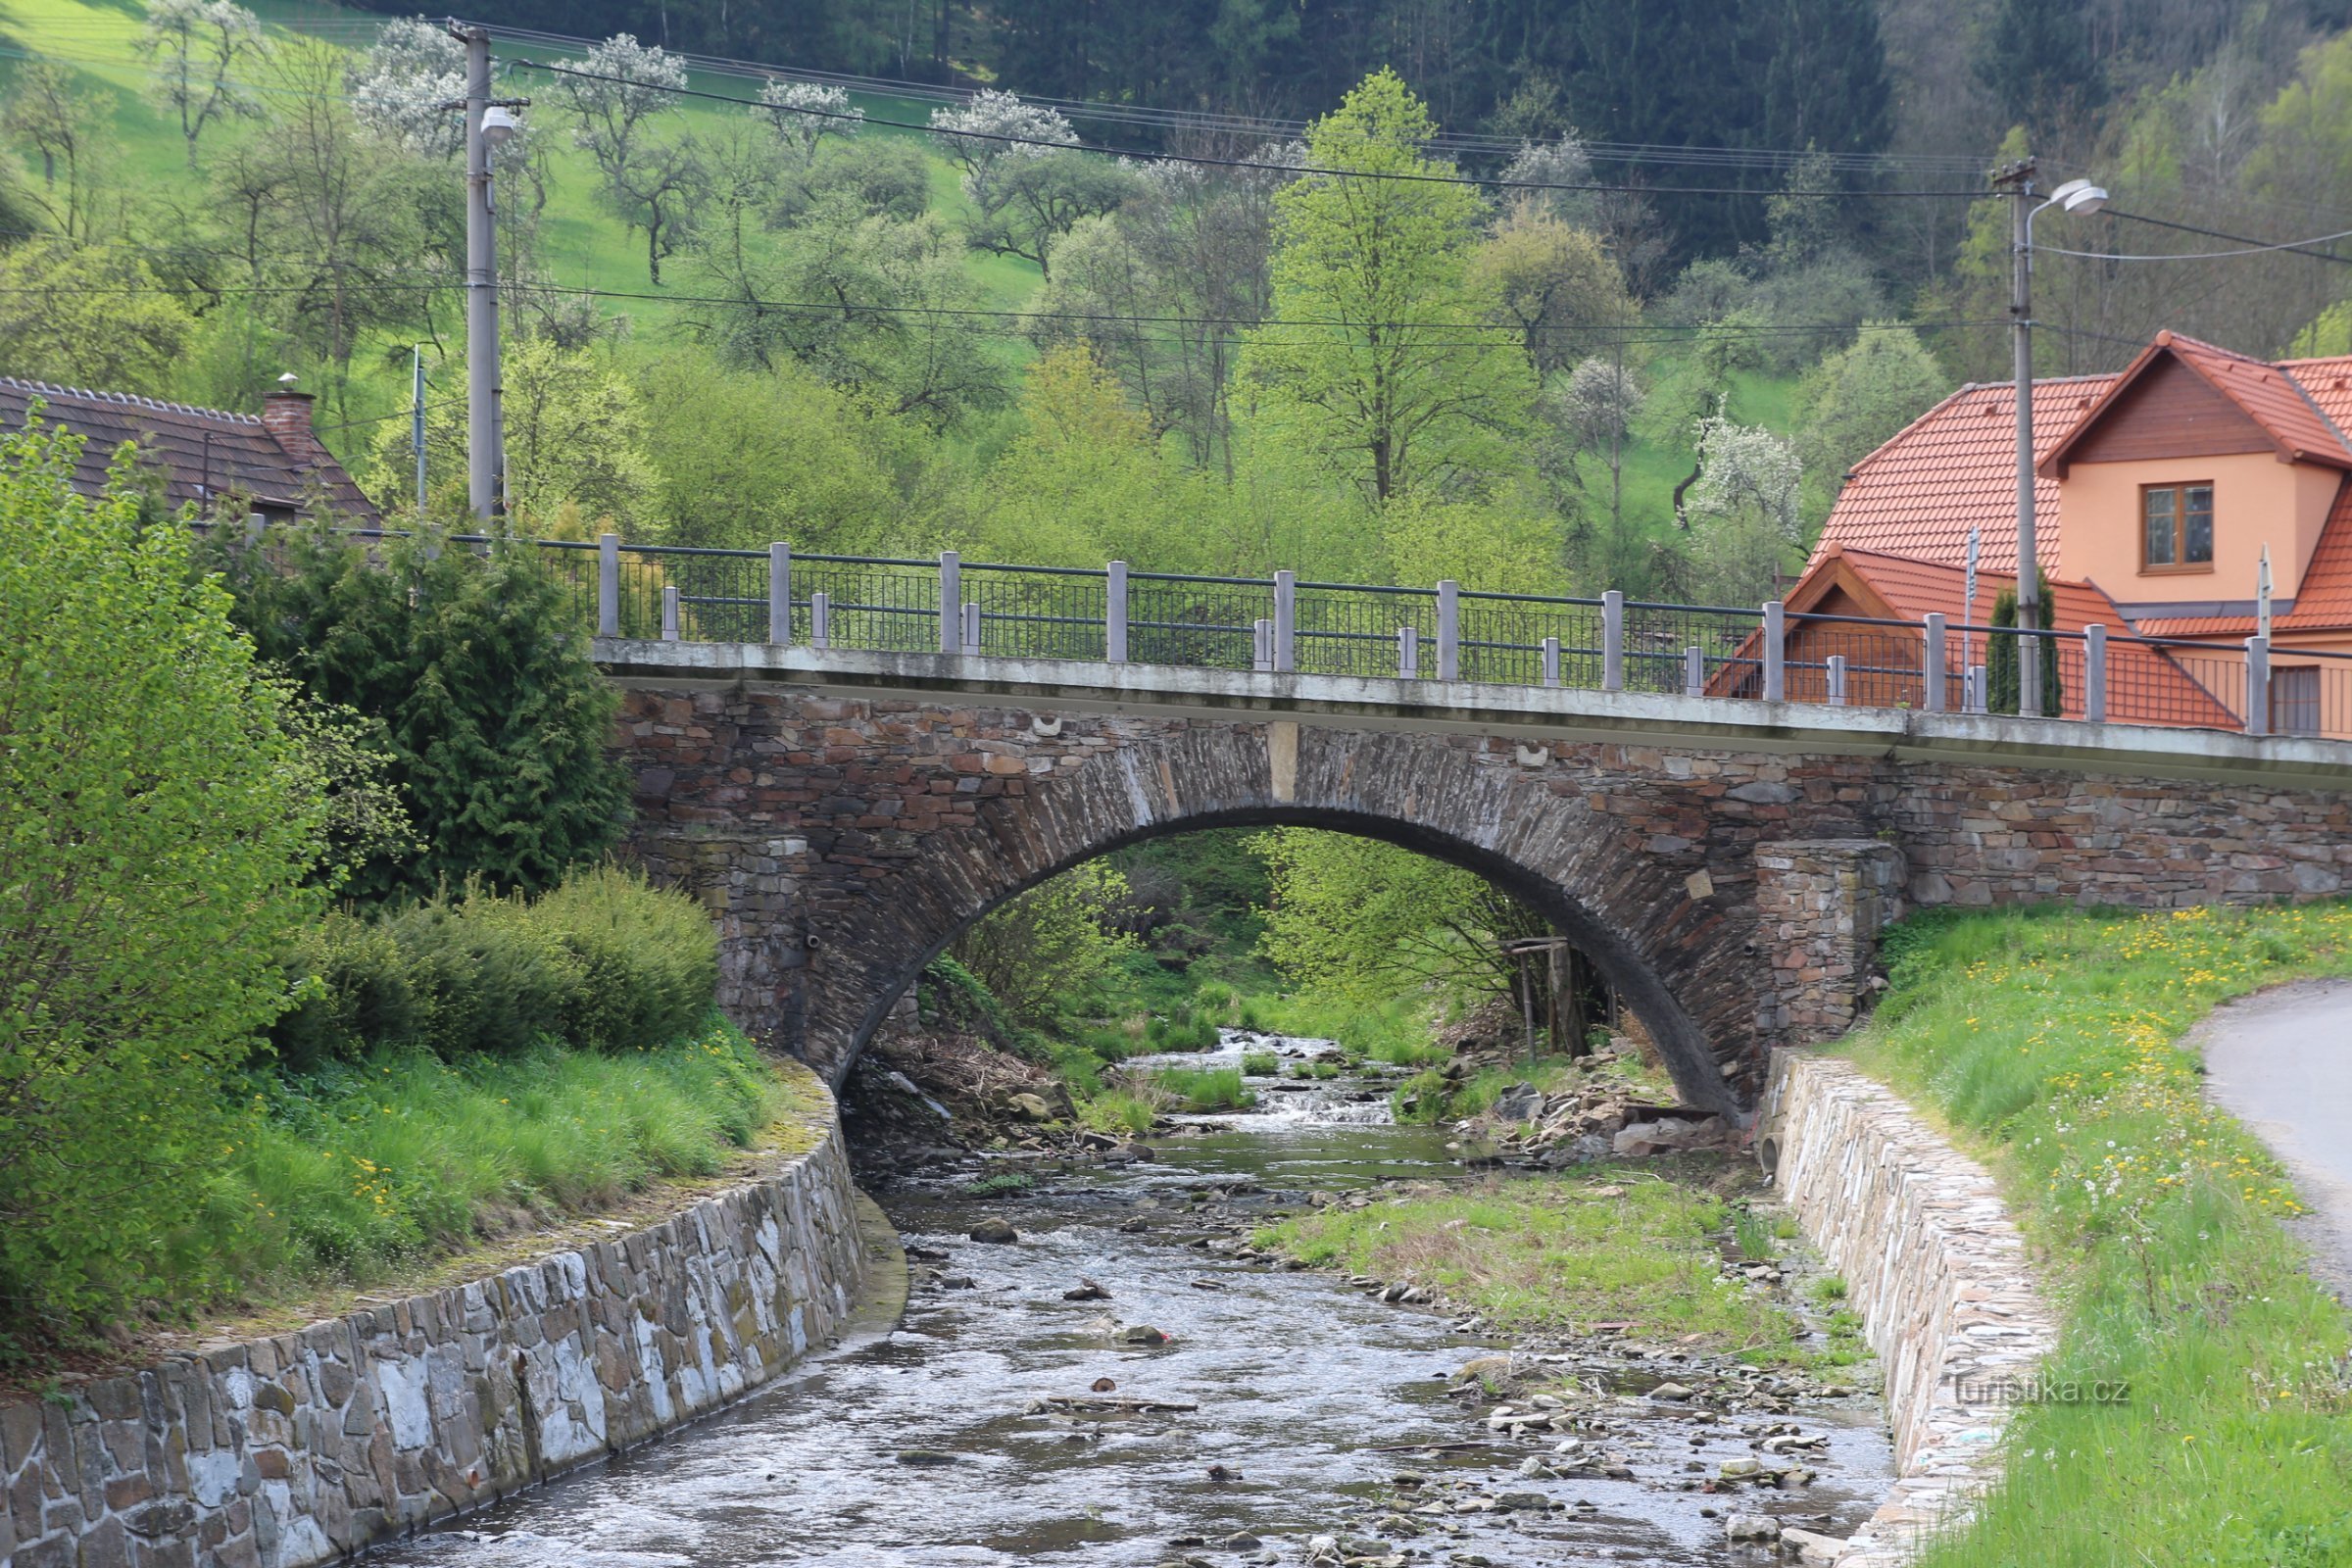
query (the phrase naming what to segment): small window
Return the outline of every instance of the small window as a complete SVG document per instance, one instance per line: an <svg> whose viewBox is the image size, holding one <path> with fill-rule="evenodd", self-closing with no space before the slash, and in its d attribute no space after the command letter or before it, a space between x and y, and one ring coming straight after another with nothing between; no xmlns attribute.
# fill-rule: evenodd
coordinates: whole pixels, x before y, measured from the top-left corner
<svg viewBox="0 0 2352 1568"><path fill-rule="evenodd" d="M2143 570L2158 571L2209 570L2212 566L2214 542L2213 486L2209 483L2142 487Z"/></svg>
<svg viewBox="0 0 2352 1568"><path fill-rule="evenodd" d="M2315 665L2273 669L2271 676L2271 725L2273 734L2292 736L2318 736L2321 732L2321 669Z"/></svg>

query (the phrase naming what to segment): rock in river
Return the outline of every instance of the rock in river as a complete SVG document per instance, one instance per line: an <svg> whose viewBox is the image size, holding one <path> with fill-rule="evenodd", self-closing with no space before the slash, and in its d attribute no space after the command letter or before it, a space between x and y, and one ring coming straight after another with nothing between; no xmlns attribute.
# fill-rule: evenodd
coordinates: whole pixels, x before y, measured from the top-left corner
<svg viewBox="0 0 2352 1568"><path fill-rule="evenodd" d="M1735 1513L1726 1520L1726 1536L1731 1542L1771 1542L1782 1538L1782 1528L1777 1519L1769 1515Z"/></svg>
<svg viewBox="0 0 2352 1568"><path fill-rule="evenodd" d="M1000 1217L993 1216L982 1220L969 1232L969 1239L975 1242L995 1244L1015 1244L1019 1239L1018 1233L1011 1224Z"/></svg>

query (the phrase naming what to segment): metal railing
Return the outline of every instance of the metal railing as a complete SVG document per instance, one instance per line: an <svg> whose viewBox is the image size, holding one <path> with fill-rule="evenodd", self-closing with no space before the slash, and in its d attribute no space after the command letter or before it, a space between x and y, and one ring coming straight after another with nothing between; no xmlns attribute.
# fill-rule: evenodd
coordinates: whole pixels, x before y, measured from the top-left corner
<svg viewBox="0 0 2352 1568"><path fill-rule="evenodd" d="M953 551L925 559L798 555L780 542L763 551L627 545L609 533L594 542L535 540L558 582L600 636L1508 685L1959 713L2019 712L2019 630L1927 616L1916 622L1790 612L1776 602L1745 609L1472 591L1446 580L1429 588L1148 572L1114 562L1100 569L965 563ZM2352 654L2275 646L2260 636L2235 644L2139 637L2097 626L2040 633L2044 717L2352 740ZM487 550L488 537L457 535L446 542ZM380 539L383 530L339 530Z"/></svg>

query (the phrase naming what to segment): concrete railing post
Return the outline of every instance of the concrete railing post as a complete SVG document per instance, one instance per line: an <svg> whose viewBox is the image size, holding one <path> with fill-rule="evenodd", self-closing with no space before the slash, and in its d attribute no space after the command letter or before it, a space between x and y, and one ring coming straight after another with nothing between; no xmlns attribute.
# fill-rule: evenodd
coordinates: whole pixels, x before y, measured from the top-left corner
<svg viewBox="0 0 2352 1568"><path fill-rule="evenodd" d="M1988 710L1987 665L1978 664L1971 667L1967 673L1966 711L1976 714L1985 714Z"/></svg>
<svg viewBox="0 0 2352 1568"><path fill-rule="evenodd" d="M2245 733L2257 736L2270 734L2270 639L2257 635L2246 640L2246 699Z"/></svg>
<svg viewBox="0 0 2352 1568"><path fill-rule="evenodd" d="M1122 561L1108 563L1106 578L1105 632L1105 658L1108 662L1121 663L1128 662L1128 564Z"/></svg>
<svg viewBox="0 0 2352 1568"><path fill-rule="evenodd" d="M1601 689L1606 692L1621 692L1624 688L1624 594L1617 589L1604 592L1602 605L1603 626L1602 670Z"/></svg>
<svg viewBox="0 0 2352 1568"><path fill-rule="evenodd" d="M266 516L258 511L249 513L245 519L246 538L249 545L261 543L266 527Z"/></svg>
<svg viewBox="0 0 2352 1568"><path fill-rule="evenodd" d="M1940 612L1930 612L1924 617L1923 662L1923 709L1928 713L1943 713L1947 708L1946 647L1947 625L1946 616Z"/></svg>
<svg viewBox="0 0 2352 1568"><path fill-rule="evenodd" d="M1689 698L1704 697L1706 680L1704 652L1700 646L1686 647L1684 660L1685 665L1684 694Z"/></svg>
<svg viewBox="0 0 2352 1568"><path fill-rule="evenodd" d="M960 565L958 554L953 550L940 553L939 605L939 648L944 655L957 652L960 638L961 620Z"/></svg>
<svg viewBox="0 0 2352 1568"><path fill-rule="evenodd" d="M1776 703L1785 701L1785 605L1778 600L1762 605L1762 695L1764 701Z"/></svg>
<svg viewBox="0 0 2352 1568"><path fill-rule="evenodd" d="M676 642L680 640L680 622L679 590L674 584L665 584L662 589L662 640L665 642Z"/></svg>
<svg viewBox="0 0 2352 1568"><path fill-rule="evenodd" d="M2086 722L2101 723L2106 722L2108 703L2108 632L2104 624L2092 623L2084 627L2083 717Z"/></svg>
<svg viewBox="0 0 2352 1568"><path fill-rule="evenodd" d="M1557 688L1560 684L1560 641L1556 636L1544 638L1542 650L1542 685L1547 688Z"/></svg>
<svg viewBox="0 0 2352 1568"><path fill-rule="evenodd" d="M1448 579L1438 583L1438 679L1446 683L1460 679L1459 587L1457 581Z"/></svg>
<svg viewBox="0 0 2352 1568"><path fill-rule="evenodd" d="M1252 672L1268 672L1272 670L1273 655L1273 630L1270 618L1258 617L1252 622Z"/></svg>
<svg viewBox="0 0 2352 1568"><path fill-rule="evenodd" d="M1397 672L1400 679L1413 679L1418 677L1418 656L1419 640L1417 626L1407 625L1399 628L1397 635Z"/></svg>
<svg viewBox="0 0 2352 1568"><path fill-rule="evenodd" d="M1272 668L1280 672L1290 672L1296 668L1296 572L1278 569L1274 578L1274 600Z"/></svg>
<svg viewBox="0 0 2352 1568"><path fill-rule="evenodd" d="M1844 655L1830 655L1827 660L1827 704L1833 707L1844 707L1847 703L1847 661Z"/></svg>
<svg viewBox="0 0 2352 1568"><path fill-rule="evenodd" d="M830 597L824 590L816 590L810 596L810 619L811 631L810 646L817 650L827 650L830 645Z"/></svg>
<svg viewBox="0 0 2352 1568"><path fill-rule="evenodd" d="M768 595L768 643L777 646L788 646L792 639L791 612L791 561L789 544L778 541L769 545Z"/></svg>
<svg viewBox="0 0 2352 1568"><path fill-rule="evenodd" d="M982 617L981 607L977 601L970 601L962 606L960 651L967 656L978 656L982 651Z"/></svg>
<svg viewBox="0 0 2352 1568"><path fill-rule="evenodd" d="M618 550L618 535L607 532L600 535L598 561L598 636L616 637L620 634Z"/></svg>

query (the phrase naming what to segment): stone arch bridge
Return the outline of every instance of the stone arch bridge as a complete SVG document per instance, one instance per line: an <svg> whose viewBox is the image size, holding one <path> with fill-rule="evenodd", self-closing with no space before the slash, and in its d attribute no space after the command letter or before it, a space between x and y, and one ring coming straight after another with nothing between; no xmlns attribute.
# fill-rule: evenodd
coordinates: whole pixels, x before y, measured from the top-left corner
<svg viewBox="0 0 2352 1568"><path fill-rule="evenodd" d="M1686 1098L1735 1113L1753 1104L1770 1049L1840 1033L1867 993L1878 929L1910 907L2065 901L2153 907L2352 893L2352 745L2171 729L1455 683L603 638L596 656L625 692L617 743L637 781L633 852L655 876L698 892L722 929L722 1003L744 1026L841 1079L901 993L960 929L1017 892L1102 852L1157 835L1234 824L1293 822L1381 837L1480 871L1542 912L1583 948L1655 1034Z"/></svg>

